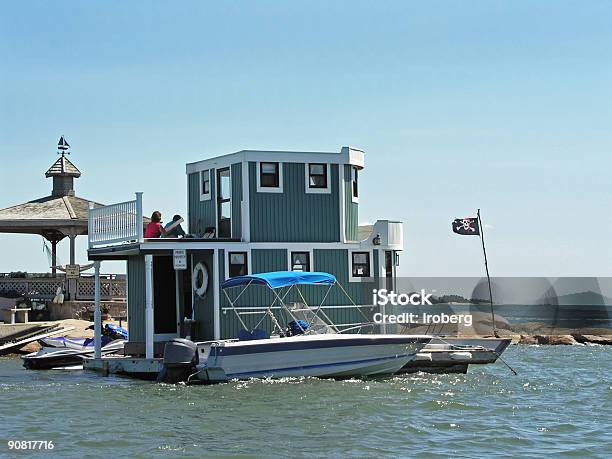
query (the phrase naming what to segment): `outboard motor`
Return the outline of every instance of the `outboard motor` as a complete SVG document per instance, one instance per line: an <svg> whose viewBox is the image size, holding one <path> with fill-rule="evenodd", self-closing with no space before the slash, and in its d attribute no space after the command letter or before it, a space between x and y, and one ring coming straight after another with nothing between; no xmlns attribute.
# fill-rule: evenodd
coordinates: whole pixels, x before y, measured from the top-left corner
<svg viewBox="0 0 612 459"><path fill-rule="evenodd" d="M165 374L160 378L165 382L174 383L187 381L188 377L196 372L197 356L197 347L195 343L187 339L175 338L169 341L165 344L163 361Z"/></svg>

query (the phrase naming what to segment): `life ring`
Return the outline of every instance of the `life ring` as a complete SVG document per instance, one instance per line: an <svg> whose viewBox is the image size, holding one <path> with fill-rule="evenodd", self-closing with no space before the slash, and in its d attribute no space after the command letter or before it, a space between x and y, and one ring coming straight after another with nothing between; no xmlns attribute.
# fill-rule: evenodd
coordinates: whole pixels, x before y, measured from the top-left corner
<svg viewBox="0 0 612 459"><path fill-rule="evenodd" d="M194 268L192 274L192 284L194 291L198 296L203 297L207 290L209 279L208 271L205 265L201 262L198 262Z"/></svg>

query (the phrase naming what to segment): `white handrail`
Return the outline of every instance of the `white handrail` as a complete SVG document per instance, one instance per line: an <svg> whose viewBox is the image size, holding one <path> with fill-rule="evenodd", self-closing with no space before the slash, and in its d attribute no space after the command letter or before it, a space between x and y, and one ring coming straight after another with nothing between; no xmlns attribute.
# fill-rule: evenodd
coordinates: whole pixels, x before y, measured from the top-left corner
<svg viewBox="0 0 612 459"><path fill-rule="evenodd" d="M88 218L88 230L89 248L92 248L124 242L131 241L135 241L142 242L143 236L142 192L136 192L136 199L132 201L128 201L95 208L90 202Z"/></svg>

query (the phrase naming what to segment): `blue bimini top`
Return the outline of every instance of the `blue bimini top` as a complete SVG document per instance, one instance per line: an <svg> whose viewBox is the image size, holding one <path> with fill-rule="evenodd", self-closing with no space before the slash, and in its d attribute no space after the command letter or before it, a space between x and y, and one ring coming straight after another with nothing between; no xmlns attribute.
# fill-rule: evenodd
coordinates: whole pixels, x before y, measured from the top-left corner
<svg viewBox="0 0 612 459"><path fill-rule="evenodd" d="M336 279L334 275L322 272L305 272L283 271L272 272L233 277L225 281L221 286L222 289L251 284L265 285L272 289L295 285L313 285L323 284L332 285L336 283Z"/></svg>

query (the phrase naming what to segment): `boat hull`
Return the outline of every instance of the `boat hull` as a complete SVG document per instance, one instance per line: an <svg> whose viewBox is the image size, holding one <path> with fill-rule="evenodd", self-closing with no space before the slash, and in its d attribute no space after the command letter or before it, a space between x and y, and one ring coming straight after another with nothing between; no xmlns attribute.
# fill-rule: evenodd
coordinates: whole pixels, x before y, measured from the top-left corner
<svg viewBox="0 0 612 459"><path fill-rule="evenodd" d="M285 338L274 338L252 341L234 341L197 343L198 361L194 378L202 382L220 382L235 379L298 377L344 378L376 376L395 373L415 357L416 353L430 341L429 336L382 335L334 335L307 335Z"/></svg>

